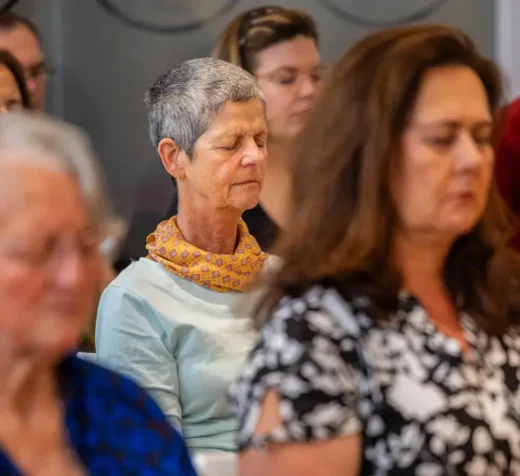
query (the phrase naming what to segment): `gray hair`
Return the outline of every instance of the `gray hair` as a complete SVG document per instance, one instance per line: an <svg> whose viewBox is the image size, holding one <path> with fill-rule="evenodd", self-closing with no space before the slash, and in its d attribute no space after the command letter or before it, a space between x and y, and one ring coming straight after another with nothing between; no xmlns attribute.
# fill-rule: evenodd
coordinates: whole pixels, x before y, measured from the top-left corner
<svg viewBox="0 0 520 476"><path fill-rule="evenodd" d="M226 101L243 102L253 99L259 99L265 104L264 95L256 80L252 75L241 68L225 61L209 57L188 60L181 63L155 81L146 93L145 99L149 112L149 136L155 148L163 138L172 138L188 156L192 157L194 146L199 137L209 128L212 120L221 109Z"/></svg>
<svg viewBox="0 0 520 476"><path fill-rule="evenodd" d="M0 165L10 154L21 152L28 156L22 160L28 160L73 175L78 182L82 194L88 206L92 218L100 233L104 233L106 227L113 218L111 205L106 193L105 185L88 138L78 129L72 125L37 114L23 113L0 114Z"/></svg>

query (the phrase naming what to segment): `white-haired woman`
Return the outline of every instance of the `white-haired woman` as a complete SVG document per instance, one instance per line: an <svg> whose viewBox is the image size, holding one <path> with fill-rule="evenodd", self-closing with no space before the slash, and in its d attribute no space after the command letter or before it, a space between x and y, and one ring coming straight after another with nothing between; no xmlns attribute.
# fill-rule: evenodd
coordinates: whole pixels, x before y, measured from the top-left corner
<svg viewBox="0 0 520 476"><path fill-rule="evenodd" d="M105 475L110 474L195 475L179 432L172 429L157 406L142 390L125 378L77 358L73 354L79 339L92 314L99 283L102 262L99 253L99 242L109 209L90 149L85 138L73 127L49 119L18 114L7 114L0 117L0 294L2 310L0 317L0 372L3 378L0 393L0 472L3 476L34 475Z"/></svg>
<svg viewBox="0 0 520 476"><path fill-rule="evenodd" d="M149 108L150 136L166 170L177 182L179 197L178 215L160 224L147 240L148 257L133 263L115 279L102 296L96 328L96 345L99 359L104 364L134 377L158 402L169 419L182 429L188 448L194 451L207 450L235 451L236 420L228 413L225 395L228 386L239 371L255 337L246 307L240 305L244 294L268 262L268 255L263 253L241 218L242 213L258 204L266 166L267 127L263 94L254 77L242 69L222 60L203 58L183 62L159 78L146 93L146 101Z"/></svg>

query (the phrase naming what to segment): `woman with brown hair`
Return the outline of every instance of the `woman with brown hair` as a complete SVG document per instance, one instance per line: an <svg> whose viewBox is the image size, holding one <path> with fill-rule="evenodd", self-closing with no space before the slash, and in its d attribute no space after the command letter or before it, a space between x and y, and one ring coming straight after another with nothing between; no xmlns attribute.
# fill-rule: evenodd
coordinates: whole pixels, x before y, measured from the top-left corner
<svg viewBox="0 0 520 476"><path fill-rule="evenodd" d="M307 13L301 10L287 9L275 6L256 8L246 11L234 18L222 32L212 56L224 60L241 67L255 76L265 95L269 136L268 146L269 162L258 207L244 213L243 218L251 233L257 240L262 249L267 250L273 245L284 219L290 177L286 158L291 142L300 131L323 83L324 69L318 49L318 34L315 23ZM168 218L177 214L178 201L176 196L168 210Z"/></svg>
<svg viewBox="0 0 520 476"><path fill-rule="evenodd" d="M501 101L501 77L495 65L480 54L469 37L459 30L445 26L411 26L376 33L360 41L341 59L303 131L291 160L292 206L279 252L284 262L274 279L259 319L267 321L245 369L231 391L238 416L241 475L403 475L520 474L520 343L518 336L520 263L517 255L506 246L511 232L506 213L493 182L494 144Z"/></svg>

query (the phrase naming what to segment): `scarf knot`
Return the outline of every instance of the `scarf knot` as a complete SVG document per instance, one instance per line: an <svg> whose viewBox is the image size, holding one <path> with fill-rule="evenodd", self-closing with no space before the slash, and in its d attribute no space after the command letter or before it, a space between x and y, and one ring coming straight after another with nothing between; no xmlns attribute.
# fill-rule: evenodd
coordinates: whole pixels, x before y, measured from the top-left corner
<svg viewBox="0 0 520 476"><path fill-rule="evenodd" d="M270 256L266 253L262 252L255 238L249 234L247 226L241 218L238 224L238 244L233 255L217 254L201 250L186 241L178 228L176 217L172 218L159 224L155 231L147 237L146 248L149 253L148 258L162 264L165 269L182 278L218 292L247 291L263 268L265 262Z"/></svg>

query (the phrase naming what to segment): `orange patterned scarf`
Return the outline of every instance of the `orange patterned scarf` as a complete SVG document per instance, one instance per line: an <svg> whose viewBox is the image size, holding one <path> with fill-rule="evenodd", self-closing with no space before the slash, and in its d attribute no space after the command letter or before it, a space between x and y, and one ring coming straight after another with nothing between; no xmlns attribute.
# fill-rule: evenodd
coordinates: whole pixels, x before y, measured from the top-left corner
<svg viewBox="0 0 520 476"><path fill-rule="evenodd" d="M246 291L263 267L269 255L261 251L255 238L249 234L245 221L241 220L238 224L239 242L233 255L220 255L201 250L186 241L177 226L176 217L172 218L159 224L155 232L148 236L146 247L149 253L148 258L160 263L169 271L180 277L205 287L219 292Z"/></svg>

